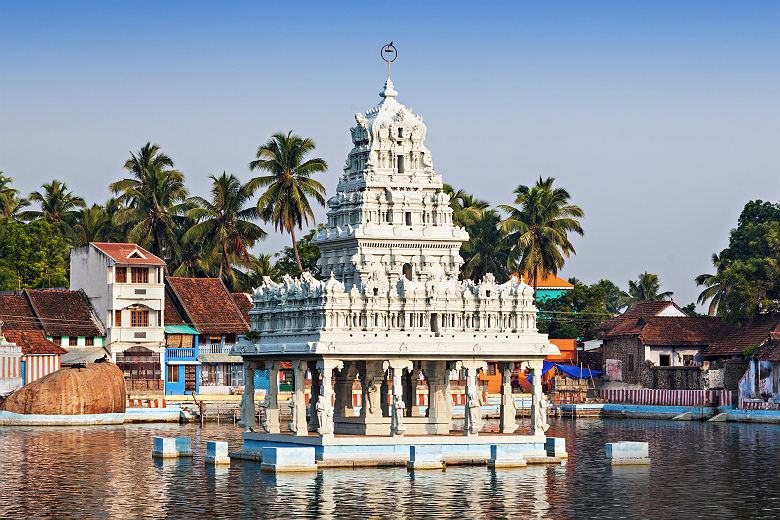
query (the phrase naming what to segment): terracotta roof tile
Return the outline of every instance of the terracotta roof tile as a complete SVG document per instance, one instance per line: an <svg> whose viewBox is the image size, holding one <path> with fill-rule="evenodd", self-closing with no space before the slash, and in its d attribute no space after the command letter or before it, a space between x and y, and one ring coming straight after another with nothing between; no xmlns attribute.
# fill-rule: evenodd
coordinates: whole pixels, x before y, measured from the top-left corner
<svg viewBox="0 0 780 520"><path fill-rule="evenodd" d="M249 329L248 325L223 283L218 278L193 278L167 277L166 282L185 312L184 319L189 318L191 326L203 334L245 334Z"/></svg>
<svg viewBox="0 0 780 520"><path fill-rule="evenodd" d="M165 325L187 325L187 322L183 318L177 307L173 302L171 296L167 290L165 296L164 319Z"/></svg>
<svg viewBox="0 0 780 520"><path fill-rule="evenodd" d="M644 324L640 336L646 345L676 345L709 346L716 340L727 326L717 317L700 316L692 317L677 317L655 316L640 319Z"/></svg>
<svg viewBox="0 0 780 520"><path fill-rule="evenodd" d="M707 349L702 354L706 356L726 356L743 354L748 347L761 345L770 340L772 332L780 332L780 313L761 315L741 323L739 327L731 327L727 330Z"/></svg>
<svg viewBox="0 0 780 520"><path fill-rule="evenodd" d="M46 334L52 336L100 337L105 335L104 328L95 317L83 293L78 291L62 290L25 290L28 299Z"/></svg>
<svg viewBox="0 0 780 520"><path fill-rule="evenodd" d="M3 335L7 341L15 343L22 348L22 355L50 354L66 354L66 350L45 338L43 331L39 330L3 330Z"/></svg>
<svg viewBox="0 0 780 520"><path fill-rule="evenodd" d="M14 330L43 330L37 319L31 306L23 293L8 294L0 295L0 320L4 322L3 331Z"/></svg>
<svg viewBox="0 0 780 520"><path fill-rule="evenodd" d="M780 340L772 340L757 349L754 354L754 357L761 361L767 361L776 362L780 361Z"/></svg>
<svg viewBox="0 0 780 520"><path fill-rule="evenodd" d="M599 324L598 328L601 330L610 330L623 321L633 319L645 317L656 316L670 306L673 306L685 315L683 310L672 301L662 300L656 301L648 301L636 303L623 313L611 319Z"/></svg>
<svg viewBox="0 0 780 520"><path fill-rule="evenodd" d="M540 273L537 283L537 288L543 289L550 288L554 288L569 289L574 287L574 285L559 277L551 273ZM531 285L531 273L525 272L522 279L527 284ZM516 272L509 276L518 277L520 273Z"/></svg>
<svg viewBox="0 0 780 520"><path fill-rule="evenodd" d="M253 306L253 299L249 293L232 293L232 296L242 315L247 324L251 323L249 313Z"/></svg>
<svg viewBox="0 0 780 520"><path fill-rule="evenodd" d="M166 265L164 261L138 245L130 243L111 243L91 242L90 244L111 258L118 263L134 264L153 265ZM136 255L132 254L136 251Z"/></svg>

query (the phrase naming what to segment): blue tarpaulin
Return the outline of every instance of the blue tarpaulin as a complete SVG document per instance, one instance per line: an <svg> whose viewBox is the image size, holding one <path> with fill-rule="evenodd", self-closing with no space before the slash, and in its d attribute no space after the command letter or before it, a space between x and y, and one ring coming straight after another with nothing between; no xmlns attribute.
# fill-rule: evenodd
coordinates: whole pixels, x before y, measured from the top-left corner
<svg viewBox="0 0 780 520"><path fill-rule="evenodd" d="M543 361L542 376L554 368L558 369L566 375L570 377L581 378L595 376L603 373L602 371L598 371L576 367L577 366L564 365L547 361ZM530 375L526 378L530 383L532 379Z"/></svg>

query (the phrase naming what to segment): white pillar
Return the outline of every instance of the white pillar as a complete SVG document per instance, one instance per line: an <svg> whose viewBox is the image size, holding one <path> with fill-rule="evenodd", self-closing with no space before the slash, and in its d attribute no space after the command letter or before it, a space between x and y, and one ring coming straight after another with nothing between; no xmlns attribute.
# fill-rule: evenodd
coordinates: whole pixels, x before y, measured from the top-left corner
<svg viewBox="0 0 780 520"><path fill-rule="evenodd" d="M497 364L502 376L501 393L500 424L500 433L512 433L517 429L515 400L512 394L511 381L511 377L514 365L514 362L504 362Z"/></svg>
<svg viewBox="0 0 780 520"><path fill-rule="evenodd" d="M278 401L278 383L279 363L275 361L266 362L266 366L269 376L269 386L265 400L262 405L264 409L265 422L263 424L263 428L269 433L280 433L280 425Z"/></svg>
<svg viewBox="0 0 780 520"><path fill-rule="evenodd" d="M317 367L320 373L321 387L317 401L314 408L318 419L318 432L323 436L332 436L334 432L333 415L333 392L332 381L334 369L340 370L344 368L343 362L339 360L325 359L321 359L317 361Z"/></svg>
<svg viewBox="0 0 780 520"><path fill-rule="evenodd" d="M255 411L255 403L254 399L255 395L254 376L254 361L244 360L243 364L244 382L245 386L241 401L241 421L239 426L243 427L244 431L254 431L257 426Z"/></svg>
<svg viewBox="0 0 780 520"><path fill-rule="evenodd" d="M391 422L391 436L402 436L405 432L405 427L403 423L403 415L405 407L403 400L403 385L402 379L403 369L412 370L414 364L409 360L392 359L383 363L383 370L392 370L392 397L390 410Z"/></svg>
<svg viewBox="0 0 780 520"><path fill-rule="evenodd" d="M334 416L336 419L354 416L352 387L355 379L356 363L348 360L345 364L345 368L340 371L335 380L335 405Z"/></svg>
<svg viewBox="0 0 780 520"><path fill-rule="evenodd" d="M543 394L541 380L543 360L536 360L527 362L531 372L532 380L531 425L531 435L543 435L549 427L547 423L547 411L546 400Z"/></svg>
<svg viewBox="0 0 780 520"><path fill-rule="evenodd" d="M321 387L321 379L318 367L318 361L310 361L308 364L308 368L311 374L311 379L310 402L308 409L309 417L308 431L313 432L317 432L319 428L319 421L317 411L317 404L319 399Z"/></svg>
<svg viewBox="0 0 780 520"><path fill-rule="evenodd" d="M294 375L294 393L290 404L292 416L292 419L289 428L295 435L304 436L308 435L306 416L305 387L305 378L307 362L303 360L294 360L292 364Z"/></svg>
<svg viewBox="0 0 780 520"><path fill-rule="evenodd" d="M385 378L382 366L378 361L366 361L361 363L361 367L362 403L360 413L360 417L367 418L371 417L373 418L382 417L384 407L381 401L387 395L380 391L385 383Z"/></svg>
<svg viewBox="0 0 780 520"><path fill-rule="evenodd" d="M464 428L463 435L468 436L477 436L483 425L482 416L482 396L477 386L477 378L479 370L487 368L487 363L484 361L469 360L460 362L460 366L466 370L465 404L464 423Z"/></svg>
<svg viewBox="0 0 780 520"><path fill-rule="evenodd" d="M446 361L426 361L423 366L429 390L427 414L429 426L428 433L437 434L448 434L452 425L453 405L450 384L450 370Z"/></svg>

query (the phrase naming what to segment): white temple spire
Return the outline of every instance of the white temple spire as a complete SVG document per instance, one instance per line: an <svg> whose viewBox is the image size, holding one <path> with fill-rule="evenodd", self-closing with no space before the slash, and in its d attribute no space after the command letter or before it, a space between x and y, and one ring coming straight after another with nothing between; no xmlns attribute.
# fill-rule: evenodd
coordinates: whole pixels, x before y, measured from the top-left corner
<svg viewBox="0 0 780 520"><path fill-rule="evenodd" d="M381 97L386 99L389 98L395 98L399 93L394 89L393 83L389 76L388 77L384 85L384 90L380 94Z"/></svg>

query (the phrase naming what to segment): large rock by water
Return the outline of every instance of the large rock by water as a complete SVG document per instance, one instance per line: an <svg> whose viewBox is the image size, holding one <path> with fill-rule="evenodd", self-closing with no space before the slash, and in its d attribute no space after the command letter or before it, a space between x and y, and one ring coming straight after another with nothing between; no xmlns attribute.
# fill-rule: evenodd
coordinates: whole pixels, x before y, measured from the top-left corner
<svg viewBox="0 0 780 520"><path fill-rule="evenodd" d="M83 367L65 367L44 377L24 386L9 396L0 406L0 410L23 414L68 415L112 413L124 413L126 404L125 383L122 370L112 363L102 362L100 363L88 363Z"/></svg>

